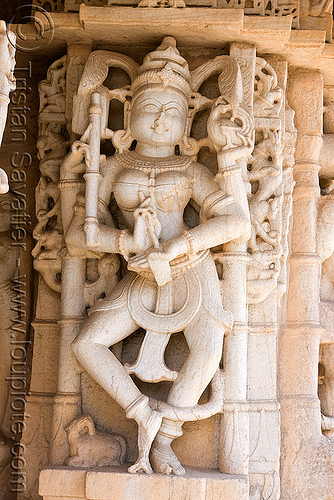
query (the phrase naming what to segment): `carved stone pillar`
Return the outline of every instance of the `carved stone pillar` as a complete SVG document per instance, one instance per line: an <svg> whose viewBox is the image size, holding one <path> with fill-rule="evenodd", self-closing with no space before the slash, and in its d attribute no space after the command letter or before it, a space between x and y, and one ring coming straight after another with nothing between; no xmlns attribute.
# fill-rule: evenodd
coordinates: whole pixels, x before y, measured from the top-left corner
<svg viewBox="0 0 334 500"><path fill-rule="evenodd" d="M248 341L247 318L246 289L248 256L246 252L246 244L239 244L231 243L225 245L223 254L221 258L224 276L223 283L223 304L225 308L233 312L234 322L233 330L225 337L224 356L225 396L224 412L222 416L221 435L221 447L219 461L220 469L226 473L235 474L248 474L249 444L249 421L247 399L247 345ZM254 86L254 79L256 51L252 45L232 43L230 49L230 55L236 59L240 67L243 86L243 103L250 113L252 113ZM247 162L243 161L241 165L243 180L247 179Z"/></svg>
<svg viewBox="0 0 334 500"><path fill-rule="evenodd" d="M255 500L261 500L265 498L278 499L280 494L279 475L280 435L280 416L279 405L277 401L277 350L278 310L280 289L277 284L260 302L250 300L248 309L249 315L248 322L249 328L248 351L248 394L250 438L250 499ZM287 61L283 60L276 56L266 56L266 60L277 76L277 83L282 92L282 102L277 114L273 108L268 117L260 116L255 116L255 124L256 132L273 129L277 131L278 139L277 145L283 146L285 127L285 96L287 72ZM272 187L270 192L283 205L285 200L282 190L284 176L282 163L283 157L282 152L278 146L277 156L273 157L271 163L280 173L277 177L282 184ZM282 242L284 238L284 232L281 215L277 214L271 221L271 231L277 231ZM273 255L272 262L268 261L268 269L279 266ZM269 158L275 148L271 143L267 151ZM266 176L266 183L269 188L272 179ZM266 250L262 256L265 260ZM265 290L265 281L262 286Z"/></svg>
<svg viewBox="0 0 334 500"><path fill-rule="evenodd" d="M310 419L302 431L314 436L320 431L319 402L317 396L317 381L318 355L320 328L318 311L320 260L316 252L316 223L319 192L318 172L320 167L319 158L322 142L322 78L318 72L296 70L291 76L289 83L289 101L296 113L295 122L297 129L297 139L294 172L295 185L293 197L294 201L290 264L290 283L287 300L286 323L281 340L282 367L281 371L280 388L282 405L286 406L293 396L298 396L299 404L303 402ZM290 350L288 358L283 356L285 347ZM304 366L308 366L311 373L305 373Z"/></svg>
<svg viewBox="0 0 334 500"><path fill-rule="evenodd" d="M295 185L293 197L293 224L291 238L290 278L284 327L281 332L279 344L279 382L282 422L282 499L295 498L324 498L332 492L330 482L331 473L327 476L323 473L330 465L331 444L321 436L320 406L317 394L318 376L319 343L322 330L319 321L319 303L320 259L317 254L316 241L317 216L319 193L319 164L322 141L323 84L320 72L301 69L297 69L292 72L289 82L289 103L295 111L295 124L297 128L297 141L295 157L294 175ZM318 464L311 468L316 455ZM315 477L315 471L319 471L319 481Z"/></svg>
<svg viewBox="0 0 334 500"><path fill-rule="evenodd" d="M80 367L71 350L71 343L77 335L85 315L84 289L86 269L86 263L84 259L75 257L65 256L62 261L61 321L60 319L61 331L59 353L58 378L57 392L54 403L53 428L53 436L50 457L51 464L62 464L69 454L69 446L65 427L81 413L80 376ZM70 135L74 139L71 129L73 95L78 86L86 61L91 50L91 46L70 44L68 48L68 57L66 78L65 111L65 118ZM71 213L75 202L76 192L75 186L76 182L72 179L64 179L60 181L62 213ZM64 232L67 230L67 224L63 217Z"/></svg>

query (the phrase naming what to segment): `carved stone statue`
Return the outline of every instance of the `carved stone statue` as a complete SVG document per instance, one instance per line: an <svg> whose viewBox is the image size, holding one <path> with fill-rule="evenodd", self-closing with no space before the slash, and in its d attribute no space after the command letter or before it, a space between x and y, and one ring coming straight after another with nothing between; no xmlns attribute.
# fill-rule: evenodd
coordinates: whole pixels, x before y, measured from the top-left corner
<svg viewBox="0 0 334 500"><path fill-rule="evenodd" d="M224 333L231 328L232 316L222 308L219 283L211 248L235 240L243 243L250 237L250 224L246 195L240 169L236 161L249 156L251 148L249 116L239 105L242 98L239 66L231 57L221 55L219 84L222 95L213 103L208 124L209 137L218 155L219 172L216 177L204 166L196 162L193 155L183 153L189 145L189 132L186 127L190 103L197 97L186 60L180 54L172 37L166 37L155 51L147 55L132 82L131 89L125 89L131 99L127 101L128 129L113 134L113 141L122 151L107 159L95 153L94 134L99 134L101 127L94 120L105 113L98 90L92 93L89 125L81 140L74 143L62 166L61 182L85 171L86 199L79 192L66 238L69 255L97 252L119 254L127 261L128 271L111 293L96 302L72 347L79 362L103 388L125 409L127 417L137 421L139 458L129 471L152 473L149 452L154 471L179 475L185 471L171 448L172 441L182 434L183 421L206 418L222 409L219 363L222 355ZM130 335L141 326L147 331L136 364L124 367L109 348ZM171 371L165 364L163 356L170 334L184 331L190 353L179 372ZM151 400L140 391L130 376L131 372L147 382L173 381L166 403ZM189 228L184 221L184 210L191 199L200 207L199 224ZM112 193L124 219L125 229L115 228L108 208ZM212 399L205 405L197 406L200 396L213 378ZM90 70L88 61L78 91L90 85L96 75ZM177 144L182 154L174 154ZM135 149L128 147L136 140Z"/></svg>
<svg viewBox="0 0 334 500"><path fill-rule="evenodd" d="M10 31L6 32L6 25L4 21L0 21L0 147L1 145L6 122L9 99L9 92L16 89L14 73L15 61L15 35ZM6 193L9 189L7 176L4 170L0 169L0 193Z"/></svg>

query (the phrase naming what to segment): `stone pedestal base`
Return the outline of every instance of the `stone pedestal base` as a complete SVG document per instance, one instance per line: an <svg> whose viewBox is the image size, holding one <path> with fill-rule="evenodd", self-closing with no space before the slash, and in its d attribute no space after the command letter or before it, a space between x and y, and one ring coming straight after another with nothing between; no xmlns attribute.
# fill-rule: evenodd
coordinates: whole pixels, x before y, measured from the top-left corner
<svg viewBox="0 0 334 500"><path fill-rule="evenodd" d="M78 469L54 466L46 468L40 473L39 492L44 500L150 500L154 499L165 500L221 500L248 500L248 478L244 476L235 476L223 474L215 470L187 468L186 474L181 477L158 474L149 475L141 474L129 474L126 467L108 467L89 469L82 468Z"/></svg>

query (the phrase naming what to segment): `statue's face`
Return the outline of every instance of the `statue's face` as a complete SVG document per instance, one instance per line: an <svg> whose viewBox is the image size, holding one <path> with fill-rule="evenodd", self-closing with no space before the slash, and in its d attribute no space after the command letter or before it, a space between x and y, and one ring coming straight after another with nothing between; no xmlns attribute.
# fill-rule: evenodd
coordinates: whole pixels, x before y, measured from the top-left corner
<svg viewBox="0 0 334 500"><path fill-rule="evenodd" d="M184 133L187 115L187 106L185 101L182 97L167 90L162 89L160 90L150 90L139 93L139 95L134 97L132 105L130 125L133 137L139 142L154 146L175 146L181 139Z"/></svg>

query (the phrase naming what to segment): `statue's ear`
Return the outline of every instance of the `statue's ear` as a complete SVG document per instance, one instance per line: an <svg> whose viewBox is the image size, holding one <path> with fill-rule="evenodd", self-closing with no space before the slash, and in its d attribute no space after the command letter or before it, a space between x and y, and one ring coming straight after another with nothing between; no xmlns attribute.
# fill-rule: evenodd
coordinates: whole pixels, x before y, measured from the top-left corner
<svg viewBox="0 0 334 500"><path fill-rule="evenodd" d="M187 133L185 132L179 144L178 144L180 151L181 154L186 155L191 155L189 156L196 155L198 152L200 147L197 140L192 137L189 137Z"/></svg>
<svg viewBox="0 0 334 500"><path fill-rule="evenodd" d="M130 126L131 106L131 101L126 100L124 103L124 129L119 130L114 133L112 139L113 144L117 152L123 152L127 150L131 147L132 142L134 141L134 137L132 135Z"/></svg>
<svg viewBox="0 0 334 500"><path fill-rule="evenodd" d="M203 139L198 140L192 137L191 138L192 128L193 124L197 114L198 113L206 109L211 109L213 101L197 92L193 92L188 99L188 113L185 128L184 134L179 144L180 153L188 155L196 155L201 147L206 144L203 143Z"/></svg>
<svg viewBox="0 0 334 500"><path fill-rule="evenodd" d="M123 129L115 132L113 136L112 141L117 153L121 153L125 151L129 150L134 140L134 139L131 133L130 129Z"/></svg>

